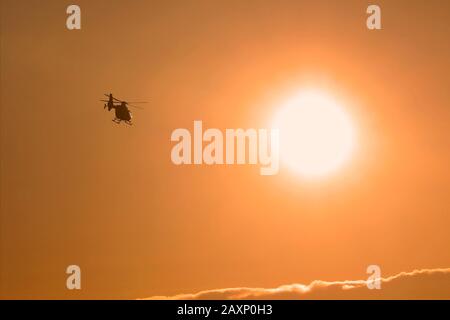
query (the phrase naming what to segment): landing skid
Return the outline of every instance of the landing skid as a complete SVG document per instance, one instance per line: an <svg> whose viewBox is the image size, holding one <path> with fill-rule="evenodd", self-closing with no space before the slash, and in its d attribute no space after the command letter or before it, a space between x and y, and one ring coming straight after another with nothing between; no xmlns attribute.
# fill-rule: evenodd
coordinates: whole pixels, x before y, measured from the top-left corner
<svg viewBox="0 0 450 320"><path fill-rule="evenodd" d="M118 124L119 124L123 121L120 119L116 118L112 120L114 122ZM131 127L132 123L131 121L123 120L125 124L130 125Z"/></svg>

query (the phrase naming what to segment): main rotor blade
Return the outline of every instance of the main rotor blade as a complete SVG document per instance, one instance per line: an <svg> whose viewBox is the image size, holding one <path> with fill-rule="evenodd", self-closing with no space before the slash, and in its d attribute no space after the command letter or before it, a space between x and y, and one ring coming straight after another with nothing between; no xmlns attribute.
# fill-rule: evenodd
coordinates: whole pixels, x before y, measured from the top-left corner
<svg viewBox="0 0 450 320"><path fill-rule="evenodd" d="M128 106L143 110L145 108L139 107L141 106L136 106L128 104L127 103Z"/></svg>
<svg viewBox="0 0 450 320"><path fill-rule="evenodd" d="M125 101L116 98L112 96L112 99L116 101L121 103ZM110 95L108 94L103 94L107 97L110 98Z"/></svg>
<svg viewBox="0 0 450 320"><path fill-rule="evenodd" d="M130 102L122 100L121 100L115 97L112 97L113 100L118 101L116 102L124 103L128 104ZM131 103L137 104L144 103L149 103L146 101L132 101ZM109 98L111 96L108 94L104 94L105 96ZM109 100L108 100L104 102L109 102ZM133 106L137 108L139 107L135 106ZM105 101L103 100L102 100L100 101Z"/></svg>

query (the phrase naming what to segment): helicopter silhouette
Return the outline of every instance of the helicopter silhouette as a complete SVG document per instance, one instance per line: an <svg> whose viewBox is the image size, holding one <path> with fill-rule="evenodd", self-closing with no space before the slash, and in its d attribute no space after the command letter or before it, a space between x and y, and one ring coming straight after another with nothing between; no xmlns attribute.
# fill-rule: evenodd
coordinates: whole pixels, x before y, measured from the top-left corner
<svg viewBox="0 0 450 320"><path fill-rule="evenodd" d="M121 100L114 97L112 93L108 94L104 94L109 100L99 100L105 102L104 109L108 108L108 111L115 108L115 117L112 121L119 124L123 121L128 125L132 125L131 118L132 120L132 114L128 107L128 106L140 109L144 109L140 107L133 105L126 101ZM147 103L145 102L132 102L135 103Z"/></svg>

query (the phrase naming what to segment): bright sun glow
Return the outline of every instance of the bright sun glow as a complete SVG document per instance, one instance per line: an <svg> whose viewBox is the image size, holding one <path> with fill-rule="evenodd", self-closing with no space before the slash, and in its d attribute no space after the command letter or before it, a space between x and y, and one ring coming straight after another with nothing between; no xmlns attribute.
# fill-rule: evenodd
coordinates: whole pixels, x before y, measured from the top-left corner
<svg viewBox="0 0 450 320"><path fill-rule="evenodd" d="M282 105L274 120L273 127L280 129L280 158L282 162L296 172L304 176L321 176L331 173L342 165L350 158L355 142L355 132L350 118L341 105L332 97L322 91L314 90L305 90L292 97Z"/></svg>

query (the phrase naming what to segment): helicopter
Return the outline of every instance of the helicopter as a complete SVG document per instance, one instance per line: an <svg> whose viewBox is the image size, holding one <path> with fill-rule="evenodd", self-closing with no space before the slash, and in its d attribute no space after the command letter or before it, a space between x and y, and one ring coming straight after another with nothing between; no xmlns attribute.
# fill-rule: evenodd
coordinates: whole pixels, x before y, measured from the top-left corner
<svg viewBox="0 0 450 320"><path fill-rule="evenodd" d="M126 101L121 100L114 97L112 93L108 94L104 94L109 100L99 100L105 102L104 109L108 108L108 111L115 108L115 117L112 121L119 124L123 121L128 125L132 125L131 118L132 120L132 114L128 107L128 106L140 109L144 109L140 107L133 105ZM132 102L136 104L139 103L147 103L145 102Z"/></svg>

